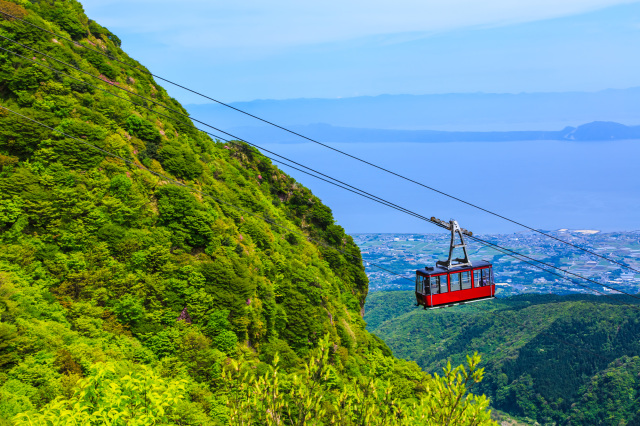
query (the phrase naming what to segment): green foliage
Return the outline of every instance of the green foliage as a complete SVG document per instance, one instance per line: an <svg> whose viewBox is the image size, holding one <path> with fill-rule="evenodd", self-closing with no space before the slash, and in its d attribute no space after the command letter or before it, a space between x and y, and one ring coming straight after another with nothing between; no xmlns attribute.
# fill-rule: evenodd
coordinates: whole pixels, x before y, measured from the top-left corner
<svg viewBox="0 0 640 426"><path fill-rule="evenodd" d="M173 241L176 246L181 246L188 245L192 247L206 247L213 237L213 232L211 228L211 219L189 191L185 188L173 186L163 186L156 193L158 200L158 208L160 215L160 222L171 230L174 236Z"/></svg>
<svg viewBox="0 0 640 426"><path fill-rule="evenodd" d="M159 145L161 141L161 137L159 132L153 124L137 115L133 114L128 116L125 122L125 128L128 132L144 141L146 149L143 156L154 159L160 158L158 156Z"/></svg>
<svg viewBox="0 0 640 426"><path fill-rule="evenodd" d="M17 328L11 324L0 323L0 368L8 364L14 363L17 359L17 355L15 349L17 343Z"/></svg>
<svg viewBox="0 0 640 426"><path fill-rule="evenodd" d="M0 422L47 424L226 424L239 416L252 415L256 424L336 424L342 414L354 425L377 417L403 419L397 407L419 406L428 378L415 365L396 360L383 342L367 333L360 314L368 289L359 250L317 197L279 170L257 150L243 143L215 143L186 119L170 112L171 119L112 96L111 91L142 105L153 106L135 93L184 112L149 75L81 47L85 46L144 69L120 49L120 40L105 28L89 20L76 0L13 3L0 0L0 6L42 27L69 34L77 43L53 37L16 20L0 20L0 32L97 77L93 77L48 59L22 59L6 54L0 54L0 101L2 105L56 129L57 133L1 109L0 116ZM231 397L246 391L256 396L254 407L235 414ZM34 53L1 40L0 45L32 58ZM188 182L188 187L171 183L160 174ZM90 87L87 82L106 88L106 92Z"/></svg>
<svg viewBox="0 0 640 426"><path fill-rule="evenodd" d="M332 424L344 426L367 425L411 425L420 424L437 426L444 425L494 425L488 410L489 400L483 396L479 397L468 393L470 385L478 383L482 380L483 370L478 368L480 357L476 354L467 359L468 368L461 366L454 369L448 364L442 377L421 375L421 384L425 392L417 401L396 400L391 383L374 377L364 377L337 383L335 373L329 361L328 339L324 338L320 343L317 353L309 358L298 373L283 373L280 369L278 353L274 356L273 365L262 375L252 375L243 363L232 360L223 371L224 386L221 390L222 396L229 411L229 424L235 425L254 424L279 425L313 425Z"/></svg>
<svg viewBox="0 0 640 426"><path fill-rule="evenodd" d="M41 83L48 81L51 77L51 74L45 69L33 67L26 68L21 68L15 72L8 85L9 89L17 95L19 95L23 92L33 92L39 88Z"/></svg>
<svg viewBox="0 0 640 426"><path fill-rule="evenodd" d="M640 420L640 356L630 357L624 356L611 363L608 367L591 378L589 382L580 389L581 397L571 410L568 422L572 424L612 425L627 424L637 424Z"/></svg>
<svg viewBox="0 0 640 426"><path fill-rule="evenodd" d="M142 301L131 295L127 294L116 302L114 308L114 312L120 321L125 324L134 325L144 317L144 309Z"/></svg>
<svg viewBox="0 0 640 426"><path fill-rule="evenodd" d="M115 80L117 78L118 74L115 68L110 65L105 57L94 51L87 51L85 56L88 62L96 68L99 72L101 74L111 80ZM129 125L129 120L127 120L127 124Z"/></svg>
<svg viewBox="0 0 640 426"><path fill-rule="evenodd" d="M41 413L31 414L25 413L17 415L14 419L15 425L64 425L69 424L98 425L138 425L169 424L171 418L176 414L173 409L185 396L185 382L180 380L168 382L155 374L152 370L146 367L140 367L138 371L134 371L124 374L116 371L115 365L98 363L93 366L89 376L79 381L78 388L70 399L60 398L45 406Z"/></svg>
<svg viewBox="0 0 640 426"><path fill-rule="evenodd" d="M110 32L107 28L103 27L94 21L90 20L88 26L90 31L93 36L105 38L113 42L115 46L120 47L121 45L121 40L117 36Z"/></svg>
<svg viewBox="0 0 640 426"><path fill-rule="evenodd" d="M161 161L163 167L177 177L191 180L196 178L201 175L203 168L195 154L194 154L183 147L178 145L166 145L159 152L158 157Z"/></svg>
<svg viewBox="0 0 640 426"><path fill-rule="evenodd" d="M87 31L81 20L81 16L74 9L79 5L71 2L56 2L55 5L51 5L50 7L43 7L42 10L44 16L51 21L56 23L61 29L65 31L75 40L79 40L87 36Z"/></svg>
<svg viewBox="0 0 640 426"><path fill-rule="evenodd" d="M621 390L624 382L632 390L635 385L621 368L613 368L605 374L612 361L619 365L622 359L640 353L640 311L629 306L609 303L609 299L590 296L565 297L546 295L521 296L424 314L409 305L414 297L413 292L372 293L367 302L365 318L374 332L386 340L397 355L415 361L427 371L436 371L443 366L444 358L458 364L470 349L480 352L486 361L486 378L478 389L491 397L493 406L514 416L542 423L599 424L615 424L623 418L626 422L637 414L628 402L638 397L634 391L630 396ZM611 388L604 391L609 405L594 392L587 391L586 386L599 387L604 384L603 377L611 378ZM586 415L577 415L576 404L586 404L579 410ZM625 363L633 371L633 363Z"/></svg>

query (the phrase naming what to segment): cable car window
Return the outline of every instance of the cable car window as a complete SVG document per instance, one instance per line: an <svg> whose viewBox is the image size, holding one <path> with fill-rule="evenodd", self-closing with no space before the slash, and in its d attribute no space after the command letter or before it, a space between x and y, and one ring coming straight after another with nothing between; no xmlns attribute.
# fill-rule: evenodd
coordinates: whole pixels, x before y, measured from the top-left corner
<svg viewBox="0 0 640 426"><path fill-rule="evenodd" d="M429 294L429 277L425 277L420 275L416 275L416 289L415 291L420 294Z"/></svg>
<svg viewBox="0 0 640 426"><path fill-rule="evenodd" d="M450 275L451 279L451 291L457 291L461 289L461 273L455 273L457 274L452 274Z"/></svg>
<svg viewBox="0 0 640 426"><path fill-rule="evenodd" d="M490 273L491 272L490 268L481 269L481 271L480 286L484 286L489 285L491 284L491 280Z"/></svg>
<svg viewBox="0 0 640 426"><path fill-rule="evenodd" d="M439 289L440 287L440 293L446 293L448 292L447 281L447 275L439 275L441 276L433 277L438 279Z"/></svg>
<svg viewBox="0 0 640 426"><path fill-rule="evenodd" d="M438 277L430 277L430 288L431 294L438 294L440 291L439 286L439 282Z"/></svg>
<svg viewBox="0 0 640 426"><path fill-rule="evenodd" d="M479 287L480 285L480 270L474 270L473 273L474 271L473 283L474 287Z"/></svg>
<svg viewBox="0 0 640 426"><path fill-rule="evenodd" d="M462 289L470 289L471 287L471 273L470 271L466 271L461 273L460 273L462 281L461 285Z"/></svg>

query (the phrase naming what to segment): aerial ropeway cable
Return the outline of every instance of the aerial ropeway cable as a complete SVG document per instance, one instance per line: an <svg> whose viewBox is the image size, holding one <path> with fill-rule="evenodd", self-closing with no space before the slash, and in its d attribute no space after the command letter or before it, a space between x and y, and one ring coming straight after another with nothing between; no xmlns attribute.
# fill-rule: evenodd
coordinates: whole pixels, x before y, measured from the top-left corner
<svg viewBox="0 0 640 426"><path fill-rule="evenodd" d="M106 155L120 160L126 163L146 171L152 174L176 185L184 187L190 191L194 192L247 214L265 221L270 224L303 237L307 240L327 247L331 247L339 251L344 255L360 261L361 259L336 247L332 247L322 241L314 239L297 231L278 223L271 218L267 218L256 214L243 208L220 199L207 192L194 188L162 174L151 170L128 159L98 147L84 140L65 133L58 129L53 128L39 121L12 110L0 104L0 108L62 135L66 137L77 141ZM606 361L610 361L609 359L592 350L581 347L552 335L542 330L535 329L536 331L558 342L598 357ZM366 262L375 267L408 280L413 281L400 274L394 272L386 268L371 262ZM494 311L493 315L509 321L504 315L499 312ZM622 302L627 305L640 310L640 307L627 304Z"/></svg>
<svg viewBox="0 0 640 426"><path fill-rule="evenodd" d="M267 218L256 214L233 204L220 199L205 191L197 189L162 174L151 170L142 165L138 164L133 161L108 151L88 142L88 141L75 137L22 114L0 104L0 108L62 135L69 138L77 141L106 155L120 160L152 174L176 185L184 187L189 190L198 194L212 199L217 202L228 206L254 217L258 218L278 227L302 237L309 241L313 242L326 247L331 247L337 250L344 255L355 259L362 262L362 259L340 249L329 245L322 241L313 238L276 222L271 218ZM640 307L629 304L612 297L612 296L582 284L552 271L547 270L531 262L524 261L518 257L519 253L511 251L511 253L504 251L498 246L493 246L496 250L533 266L546 272L560 277L582 287L605 296L617 302L631 307L640 310ZM413 283L413 281L402 274L397 273L370 261L366 261L367 264ZM434 224L442 227L446 227L445 222L431 217ZM348 188L343 187L333 182L326 181L349 191L356 192ZM327 180L298 169L296 169L320 179ZM371 199L374 201L381 202L363 194L357 194ZM407 210L406 213L418 216L418 214ZM293 167L278 160L275 161L286 166ZM473 236L472 232L465 231L469 237ZM479 240L481 244L486 245L483 240ZM629 295L629 294L616 290L623 294ZM398 207L392 207L396 209L401 209Z"/></svg>
<svg viewBox="0 0 640 426"><path fill-rule="evenodd" d="M253 216L293 233L299 235L308 240L324 246L329 246L322 241L316 240L308 236L277 223L271 218L263 217L247 210L217 198L210 194L195 188L189 186L176 180L153 171L132 161L102 149L85 141L63 133L56 129L50 127L45 124L16 112L0 105L0 108L4 109L10 112L56 132L61 133L65 136L71 138L100 151L105 154L121 160L138 168L145 170L150 173L177 185L185 187L189 190L195 192L212 199L221 204L224 204L247 214ZM525 256L512 250L503 248L497 245L487 242L476 237L476 241L483 245L487 246L530 265L549 273L560 277L586 289L601 294L614 300L619 303L629 306L635 309L640 309L640 307L626 303L605 293L599 291L585 285L577 282L572 279L553 271L549 271L537 264L538 263L545 263L531 258L526 257L534 262L521 259L516 256ZM233 107L234 106L227 105L187 88L155 75L149 72L125 63L109 56L102 52L87 47L67 39L69 41L77 45L104 55L125 65L139 70L176 86L192 92L229 107L247 115L252 116L252 115ZM491 212L487 211L487 212L495 215L541 234L552 238L586 252L602 258L608 261L612 262L629 269L636 271L635 269L616 261L605 257L596 253L591 252L583 248L549 235L540 231L533 229L514 221ZM605 360L610 361L609 359L593 351L558 338L542 330L535 330L538 332L546 336L551 339L584 352ZM332 181L328 181L328 182L341 187L364 197L369 198L376 202L384 204L392 208L399 209L393 203L387 202L379 197L366 195L367 193L349 185L345 184L351 188L344 187ZM366 263L381 270L412 282L412 280L403 275L371 262L366 261ZM163 115L168 118L175 119L153 110L144 105L138 104L128 99L121 98L136 105L158 114ZM449 195L441 192L432 188L426 188L431 189L444 195L483 210L483 209ZM338 248L332 247L342 253L343 255L351 257L361 261L361 258L357 257ZM253 117L294 134L296 133L269 122L258 117ZM39 28L52 34L57 34L54 33L22 19L14 17L28 24ZM295 167L285 163L282 161L271 158L271 160L289 167ZM22 57L28 59L16 53L0 47L1 49ZM494 312L494 316L500 316L506 319L506 317L498 312ZM633 297L633 296L617 289L612 289L618 292ZM211 134L212 133L204 132L219 139L229 141L225 139ZM304 136L298 135L313 142L323 145ZM304 171L303 172L320 179L320 177ZM577 274L572 274L583 279L588 279ZM116 95L108 91L98 88L114 96ZM367 162L356 157L352 157L368 164ZM408 210L400 208L406 213L411 214ZM247 141L243 141L253 146L257 146ZM568 272L559 268L553 267L566 273ZM285 158L274 153L272 154L281 158ZM338 182L340 182L326 175L323 175ZM310 170L314 170L302 165L299 166L304 167ZM473 235L469 232L468 236L473 238ZM6 15L13 16L4 12L0 11ZM54 71L60 73L61 71L53 69ZM351 156L348 153L342 153L349 156ZM378 166L371 164L373 166L379 168ZM398 176L408 180L402 176L398 175ZM415 182L420 185L425 186L425 185ZM601 286L603 284L595 282ZM389 173L396 174L393 172L389 171ZM328 148L333 149L332 147L327 146ZM74 77L68 76L70 77L79 80ZM61 38L65 38L59 35ZM192 117L186 116L188 118ZM287 159L285 160L292 161Z"/></svg>
<svg viewBox="0 0 640 426"><path fill-rule="evenodd" d="M546 273L556 276L588 290L609 298L617 302L639 309L638 307L621 301L608 294L578 282L571 278L567 277L567 271L552 265L550 265L496 244L482 239L481 239L469 231L468 237L486 247L513 258L519 261L534 267ZM430 222L438 226L445 228L442 224L446 222L433 218L428 218L406 209L391 203L384 203L370 196L360 193L336 183L318 176L276 159L266 156L268 158L277 163L313 177L348 191L407 214L419 219ZM609 286L608 287L596 281L591 281L592 283L603 286L617 293L632 297L638 299L638 297ZM549 267L559 270L562 274L541 266L536 263L543 263ZM569 273L581 279L590 280L578 274ZM401 276L399 273L391 273L394 275ZM402 277L410 281L410 279Z"/></svg>
<svg viewBox="0 0 640 426"><path fill-rule="evenodd" d="M68 134L58 129L52 127L35 119L26 116L5 106L0 105L0 108L59 134L65 137L75 140L108 156L122 161L139 169L145 170L151 174L173 184L183 187L190 191L209 198L220 204L224 204L250 216L255 217L280 228L286 231L297 235L307 240L328 248L332 248L344 255L352 258L360 262L362 259L337 247L331 246L326 243L285 226L275 221L271 218L264 217L216 197L210 193L192 187L172 178L150 169L133 161L92 144L87 141ZM386 272L407 279L402 275L388 269L373 262L367 261L368 264Z"/></svg>
<svg viewBox="0 0 640 426"><path fill-rule="evenodd" d="M351 188L357 193L361 195L388 206L405 212L409 211L390 202L367 192L352 186L294 161L247 141L237 138L239 140L244 142L305 168ZM138 104L128 99L115 94L92 84L85 82L53 68L30 59L10 50L6 49L0 47L1 49L30 61L40 66L44 66L52 70L88 84L114 96L168 118L174 120L175 118L151 109L145 105ZM1 36L0 37L26 48L50 58L62 64L99 80L105 84L104 80L99 77L65 62L9 38ZM636 297L614 288L565 270L528 257L528 259L544 264L547 266L586 280L618 292L632 297ZM189 119L190 117L182 112L165 106L152 99L143 96L118 86L112 86L145 100L165 108ZM420 215L414 214L415 216L423 219L442 227L442 225ZM229 142L229 140L220 137L207 132L204 132L212 136ZM194 120L214 129L221 130L200 121ZM182 122L192 125L197 129L198 128L187 120ZM525 256L511 250L511 254Z"/></svg>
<svg viewBox="0 0 640 426"><path fill-rule="evenodd" d="M247 141L242 141L277 156L278 157L298 165L327 178L337 182L341 185L349 186L349 190L372 200L412 215L442 227L447 227L442 224L425 217L417 214L388 201L315 170ZM30 61L39 66L44 66L54 71L83 82L91 86L138 106L170 119L174 120L175 118L151 109L145 105L135 103L129 99L119 96L109 91L71 76L70 75L38 62L31 58L27 58L12 51L0 47L3 50ZM6 37L0 36L5 39L50 58L62 64L95 78L104 83L101 78L58 59L45 54L36 49L31 48ZM630 296L635 297L612 287L605 285L557 267L541 262L547 266L575 276L616 291ZM117 88L165 108L187 118L191 117L179 111L167 107L153 100L125 89L115 86ZM204 132L214 137L230 142L230 141L213 134ZM190 125L197 129L190 121L181 121ZM541 261L528 257L527 258L536 262ZM524 256L516 252L510 251L514 254ZM267 158L274 159L267 156ZM486 244L493 244L484 242Z"/></svg>
<svg viewBox="0 0 640 426"><path fill-rule="evenodd" d="M407 177L399 173L395 172L311 138L287 128L211 97L153 73L146 69L131 64L116 58L103 51L86 46L60 34L47 29L4 11L0 11L1 14L22 22L40 30L72 43L77 46L92 51L128 67L134 69L194 94L231 109L272 126L341 154L407 181L425 188L507 221L582 251L640 274L640 271L621 262L559 238L507 217L469 202L440 190ZM242 140L226 132L208 125L208 126L224 133L235 139ZM189 117L193 120L204 124L199 120Z"/></svg>

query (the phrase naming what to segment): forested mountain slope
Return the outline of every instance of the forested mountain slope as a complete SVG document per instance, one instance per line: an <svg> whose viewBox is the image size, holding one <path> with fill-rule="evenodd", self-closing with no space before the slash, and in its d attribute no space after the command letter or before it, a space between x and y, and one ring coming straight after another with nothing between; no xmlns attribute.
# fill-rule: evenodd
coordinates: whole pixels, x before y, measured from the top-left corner
<svg viewBox="0 0 640 426"><path fill-rule="evenodd" d="M144 67L121 51L119 37L87 18L77 1L0 1L0 19L0 63L0 424L301 424L438 424L445 421L488 423L487 400L483 397L446 400L443 395L463 395L467 389L424 374L415 364L395 359L383 341L368 333L361 315L368 287L359 250L319 199L246 144L215 142L178 113L185 110L150 77ZM481 380L476 358L469 361L469 384ZM41 31L27 23L37 24L65 38ZM84 47L104 52L137 70ZM459 369L449 371L449 377L468 374ZM56 133L15 113L42 122Z"/></svg>
<svg viewBox="0 0 640 426"><path fill-rule="evenodd" d="M364 313L370 331L384 339L397 356L416 362L428 372L438 371L447 360L457 364L470 351L477 351L481 354L486 372L481 388L491 399L493 406L512 415L546 424L597 425L640 424L640 379L638 368L640 357L640 304L629 302L630 298L619 299L633 306L619 304L610 298L586 296L526 295L427 312L413 306L414 292L375 292L368 297Z"/></svg>

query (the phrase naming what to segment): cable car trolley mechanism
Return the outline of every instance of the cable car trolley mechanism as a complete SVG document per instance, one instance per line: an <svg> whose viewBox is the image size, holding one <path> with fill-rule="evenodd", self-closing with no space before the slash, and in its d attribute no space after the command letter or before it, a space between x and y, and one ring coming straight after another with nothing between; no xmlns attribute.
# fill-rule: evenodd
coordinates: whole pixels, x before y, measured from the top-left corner
<svg viewBox="0 0 640 426"><path fill-rule="evenodd" d="M432 217L431 220L451 231L451 240L448 260L444 261L437 261L435 267L427 267L416 271L416 282L415 291L417 306L421 305L426 309L440 308L489 299L495 298L495 286L492 271L492 264L487 261L470 261L467 254L467 249L463 235L473 236L471 232L461 228L455 220L447 222ZM461 247L464 254L463 258L453 258L453 250ZM456 233L459 238L460 242L456 244Z"/></svg>

